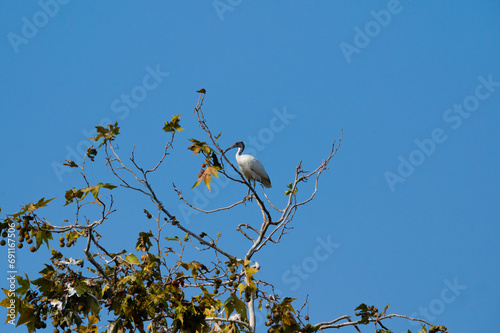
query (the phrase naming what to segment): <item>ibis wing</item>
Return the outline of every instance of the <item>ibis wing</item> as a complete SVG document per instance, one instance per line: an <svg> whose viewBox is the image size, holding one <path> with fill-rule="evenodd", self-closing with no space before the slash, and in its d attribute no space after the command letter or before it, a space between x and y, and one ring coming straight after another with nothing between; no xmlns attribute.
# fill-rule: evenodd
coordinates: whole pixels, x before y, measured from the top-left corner
<svg viewBox="0 0 500 333"><path fill-rule="evenodd" d="M255 179L261 182L266 188L270 188L271 186L271 182L269 177L262 164L258 159L254 158L253 158L251 162L251 170L259 177Z"/></svg>

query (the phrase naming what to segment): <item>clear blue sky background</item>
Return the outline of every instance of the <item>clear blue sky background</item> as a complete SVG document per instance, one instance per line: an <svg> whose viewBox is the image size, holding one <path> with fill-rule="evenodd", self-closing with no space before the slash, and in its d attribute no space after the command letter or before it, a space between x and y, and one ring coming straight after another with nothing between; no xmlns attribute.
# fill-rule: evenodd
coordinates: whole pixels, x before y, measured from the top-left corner
<svg viewBox="0 0 500 333"><path fill-rule="evenodd" d="M352 312L362 301L382 308L389 303L391 312L415 316L448 326L452 332L489 332L500 326L499 210L500 80L500 4L496 1L315 1L263 2L222 0L229 8L217 11L212 1L182 2L71 1L44 9L38 2L4 1L0 4L0 87L2 94L0 101L0 204L3 214L16 212L20 205L44 197L58 197L44 212L56 222L73 216L72 209L61 209L65 189L84 186L76 171L61 173L58 165L88 146L93 127L101 123L119 121L122 134L118 141L120 155L127 157L135 144L137 157L148 167L159 155L167 137L160 128L173 114L182 114L181 123L186 130L178 135L173 153L153 178L163 201L195 231L223 232L223 247L242 256L250 244L233 230L239 222L259 226L259 212L250 204L231 213L208 217L201 214L185 214L170 185L174 180L190 200L197 200L209 208L216 208L241 198L247 192L242 187L220 180L209 197L204 189L190 190L202 161L187 150L188 138L204 139L191 115L201 87L207 89L205 112L213 132L222 132L221 142L227 146L243 139L264 164L274 184L267 192L274 201L283 204L283 192L301 159L306 170L312 170L327 154L333 141L344 131L342 146L328 171L323 174L316 199L297 213L292 229L279 245L270 246L255 257L262 267L260 277L274 283L283 295L303 300L309 294L311 323L325 321ZM122 209L101 230L111 250L134 249L136 231L150 229L141 212L149 203L135 193L115 192L117 203ZM40 270L47 254L31 255L27 248L18 252L18 271L32 274ZM115 181L98 160L89 172L94 182ZM419 328L395 318L385 324L397 333ZM315 256L318 240L335 242L331 253ZM146 78L155 69L161 72L157 81ZM276 119L276 113L289 115L285 122ZM133 94L128 105L121 96ZM6 249L4 255L0 267L6 267ZM299 194L305 195L310 188L304 186ZM250 137L256 137L257 145L250 145ZM142 88L145 76L150 90ZM18 331L7 325L0 330ZM6 268L0 273L5 284Z"/></svg>

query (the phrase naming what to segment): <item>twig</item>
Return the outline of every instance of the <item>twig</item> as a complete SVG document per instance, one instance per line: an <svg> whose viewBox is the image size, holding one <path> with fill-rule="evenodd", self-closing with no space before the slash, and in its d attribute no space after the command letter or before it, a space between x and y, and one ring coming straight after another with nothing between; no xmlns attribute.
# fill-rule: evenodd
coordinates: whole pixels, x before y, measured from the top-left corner
<svg viewBox="0 0 500 333"><path fill-rule="evenodd" d="M245 202L245 200L244 199L230 205L230 206L218 208L213 210L204 210L197 207L188 202L182 195L182 191L178 190L173 182L174 191L178 194L180 200L184 201L191 208L206 214L213 213L225 210L227 210Z"/></svg>
<svg viewBox="0 0 500 333"><path fill-rule="evenodd" d="M252 328L249 324L239 320L229 319L225 319L217 317L206 317L208 318L204 318L208 321L212 321L227 322L236 323L245 326L247 329L252 330Z"/></svg>
<svg viewBox="0 0 500 333"><path fill-rule="evenodd" d="M315 325L320 327L320 329L335 328L341 328L341 327L357 325L362 324L361 320L351 321L348 316L343 316L329 322L321 322ZM403 318L411 321L415 321L423 323L427 325L431 326L431 324L424 320L416 318L412 318L407 316L396 314L388 314L390 315L385 315L379 318L369 318L368 321L371 322L376 322L382 320L393 318L393 317L398 318ZM334 324L337 322L344 319L348 319L349 321L344 323Z"/></svg>

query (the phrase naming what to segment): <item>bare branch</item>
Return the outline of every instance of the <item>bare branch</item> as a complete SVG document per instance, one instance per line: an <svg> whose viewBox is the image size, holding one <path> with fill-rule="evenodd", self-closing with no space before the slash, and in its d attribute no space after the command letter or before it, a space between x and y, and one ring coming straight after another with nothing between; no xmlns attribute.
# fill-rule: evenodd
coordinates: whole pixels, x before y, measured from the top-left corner
<svg viewBox="0 0 500 333"><path fill-rule="evenodd" d="M162 163L165 157L168 155L167 150L172 146L174 138L175 132L172 132L171 140L165 145L164 152L158 163L153 168L146 171L145 170L145 174L156 171L156 170Z"/></svg>
<svg viewBox="0 0 500 333"><path fill-rule="evenodd" d="M281 216L278 220L268 223L273 225L273 230L268 235L257 240L260 244L254 244L253 252L252 254L260 250L268 241L272 241L271 237L280 230L280 234L278 237L278 241L280 240L288 223L291 222L298 207L307 203L313 199L318 189L319 178L322 172L327 169L327 166L331 159L339 149L343 134L341 131L341 136L337 145L333 143L332 148L327 158L313 171L309 173L305 172L302 168L302 162L299 162L296 168L295 177L294 181L290 190L290 193L288 197L288 201L284 209L278 211L282 212ZM314 189L309 198L301 202L297 202L296 197L297 186L301 182L305 182L314 175L316 175ZM270 225L267 225L264 231L265 232Z"/></svg>
<svg viewBox="0 0 500 333"><path fill-rule="evenodd" d="M269 222L272 220L269 211L265 207L264 203L255 190L238 169L229 160L226 156L223 149L219 145L217 141L212 134L206 123L206 121L202 110L202 106L205 94L201 93L197 104L192 115L196 114L200 127L204 130L214 146L222 157L223 157L220 162L224 170L224 160L228 163L235 172L240 176L241 180L240 182L244 183L252 193L261 208L266 220ZM267 222L265 221L262 223L264 224ZM224 172L223 174L227 176Z"/></svg>
<svg viewBox="0 0 500 333"><path fill-rule="evenodd" d="M208 318L204 318L208 321L212 321L227 322L236 323L244 326L248 329L252 331L253 331L251 326L249 324L239 320L227 319L216 317L206 317Z"/></svg>
<svg viewBox="0 0 500 333"><path fill-rule="evenodd" d="M283 210L280 209L275 206L270 200L266 194L264 190L263 193L263 194L268 202L273 208L279 212L283 213Z"/></svg>
<svg viewBox="0 0 500 333"><path fill-rule="evenodd" d="M259 232L248 224L239 224L236 230L240 231L246 238L253 242L255 241L245 233L241 228L243 226L247 228L247 229L251 229L253 231L257 234L259 234Z"/></svg>
<svg viewBox="0 0 500 333"><path fill-rule="evenodd" d="M247 201L244 199L239 201L229 206L225 207L218 208L213 210L204 210L197 207L188 202L182 195L182 191L178 190L175 185L173 182L174 191L178 194L180 200L184 201L191 208L206 214L213 213L225 210L227 210Z"/></svg>
<svg viewBox="0 0 500 333"><path fill-rule="evenodd" d="M350 320L349 316L345 315L329 322L322 322L315 325L320 327L320 329L339 328L347 326L351 326L363 324L361 320L353 321ZM369 318L368 321L371 322L378 322L382 320L393 318L403 318L411 321L415 321L423 323L427 325L431 326L431 324L424 320L420 319L397 314L390 314L377 318ZM347 319L348 321L344 323L335 324L336 322Z"/></svg>
<svg viewBox="0 0 500 333"><path fill-rule="evenodd" d="M101 266L95 261L90 252L90 247L91 241L95 241L93 238L91 229L89 229L88 232L87 244L85 249L84 251L88 260L92 263L92 264L107 281L110 285L112 285L110 280L108 276L105 273Z"/></svg>

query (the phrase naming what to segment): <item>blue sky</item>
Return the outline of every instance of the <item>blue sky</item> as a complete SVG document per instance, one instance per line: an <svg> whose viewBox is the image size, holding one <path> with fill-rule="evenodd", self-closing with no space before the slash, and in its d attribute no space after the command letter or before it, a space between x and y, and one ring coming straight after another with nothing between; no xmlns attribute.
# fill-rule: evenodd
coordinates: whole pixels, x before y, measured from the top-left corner
<svg viewBox="0 0 500 333"><path fill-rule="evenodd" d="M190 190L202 161L187 150L189 138L204 138L191 115L201 88L206 88L205 113L213 132L222 132L221 141L226 147L241 139L264 164L274 187L266 192L278 203L283 203L285 186L292 180L296 164L302 160L305 170L312 170L328 153L332 142L344 131L342 146L322 178L316 199L297 213L293 227L280 244L267 247L254 258L262 265L261 277L275 283L284 295L304 300L309 294L311 323L349 314L362 302L382 307L390 302L390 312L412 315L449 327L452 332L485 332L500 325L499 251L500 160L498 156L500 109L500 7L497 1L293 1L282 3L258 1L139 2L44 0L37 2L1 2L0 7L1 56L0 143L0 205L3 214L14 212L21 204L44 197L58 197L45 212L56 221L73 216L71 209L61 209L66 189L83 186L77 171L62 171L59 166L66 158L78 160L95 125L118 121L122 132L118 142L120 155L128 157L133 145L140 160L151 165L159 156L166 139L162 124L174 114L182 114L181 123L186 130L178 135L174 152L153 178L164 201L196 231L223 232L223 245L241 256L249 246L234 230L239 222L259 226L259 213L251 204L218 217L186 213L171 187L173 180L189 199L198 201L206 208L217 208L242 197L247 190L221 179L210 194L203 189ZM147 229L141 211L149 203L132 192L114 193L122 209L102 231L112 249L132 248L136 232ZM32 273L41 269L42 253L31 255L27 249L18 252L18 271ZM89 171L95 181L115 181L100 163ZM394 319L386 324L395 331L418 330L418 326ZM318 258L316 248L331 242L327 247ZM310 188L300 189L304 196Z"/></svg>

